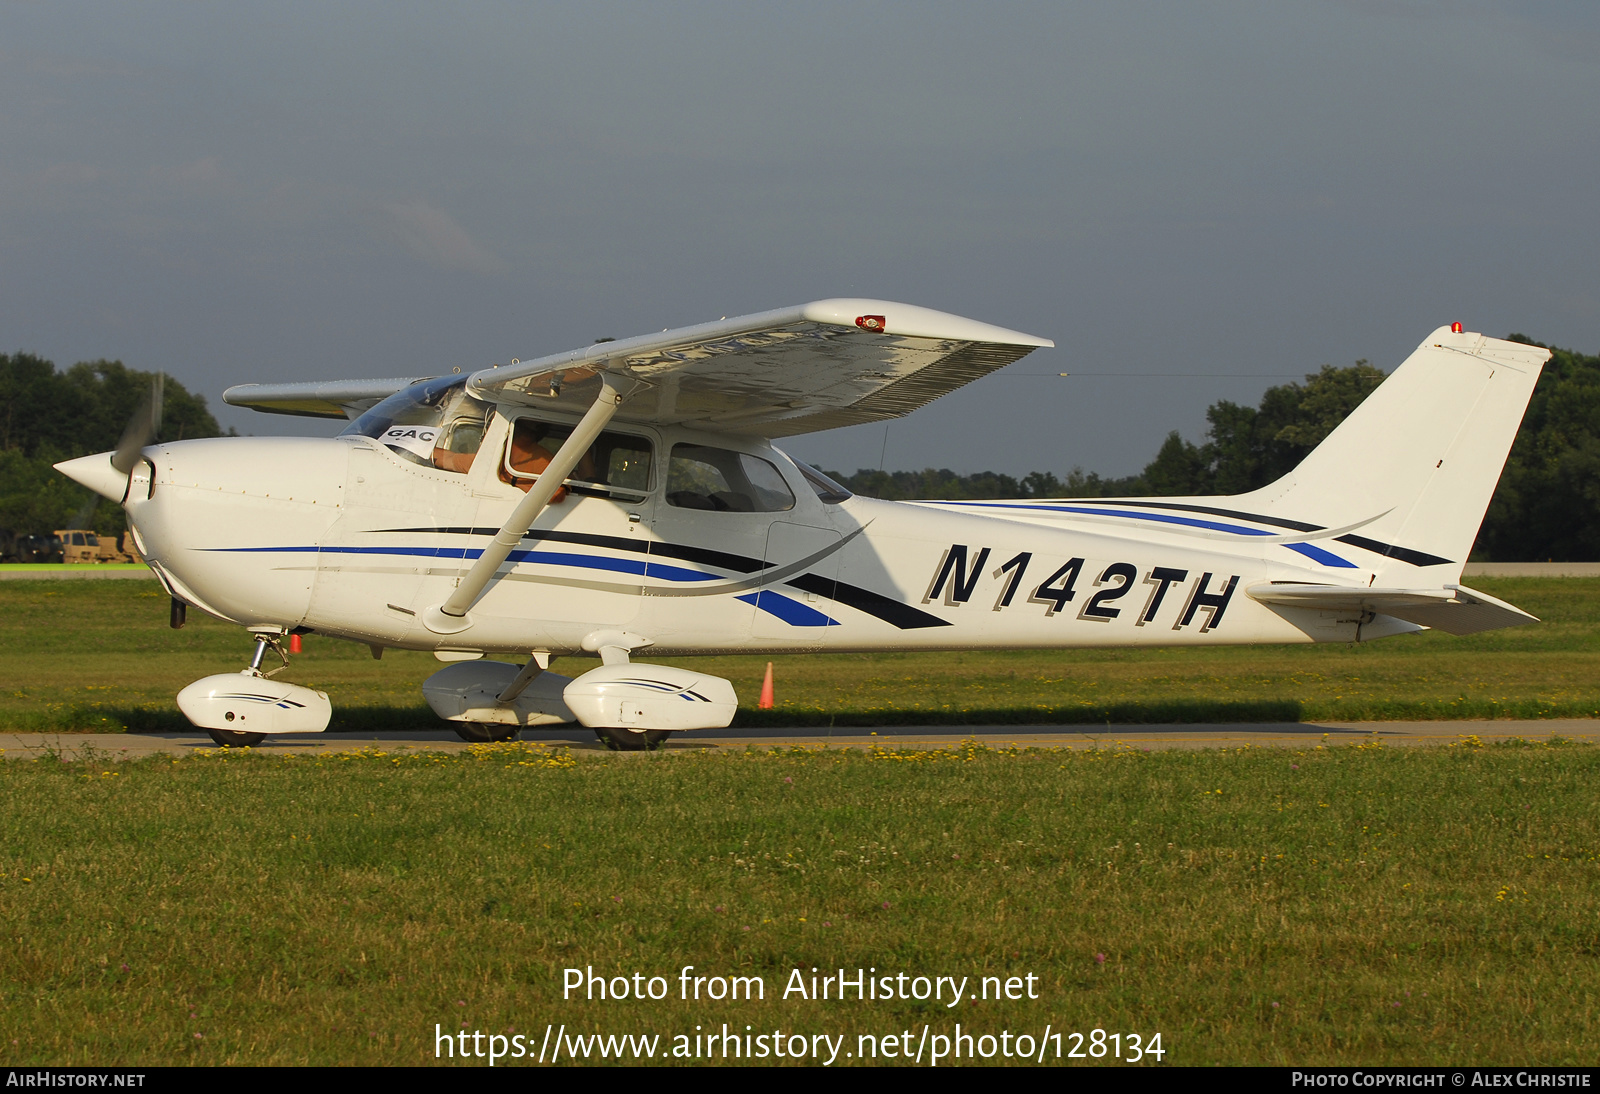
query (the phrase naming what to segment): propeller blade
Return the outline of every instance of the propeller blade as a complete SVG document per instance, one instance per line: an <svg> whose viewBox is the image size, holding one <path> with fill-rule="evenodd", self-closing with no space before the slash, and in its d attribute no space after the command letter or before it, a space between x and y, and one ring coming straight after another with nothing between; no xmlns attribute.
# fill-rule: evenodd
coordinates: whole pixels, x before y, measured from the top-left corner
<svg viewBox="0 0 1600 1094"><path fill-rule="evenodd" d="M129 421L111 459L112 466L120 473L129 475L140 459L142 451L156 436L161 418L164 387L164 373L158 372L153 380L150 393Z"/></svg>

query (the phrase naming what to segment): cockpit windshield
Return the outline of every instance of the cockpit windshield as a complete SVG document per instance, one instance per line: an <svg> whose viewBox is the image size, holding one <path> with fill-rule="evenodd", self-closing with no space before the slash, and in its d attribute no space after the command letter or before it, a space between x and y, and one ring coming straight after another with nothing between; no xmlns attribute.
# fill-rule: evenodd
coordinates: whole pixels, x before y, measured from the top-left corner
<svg viewBox="0 0 1600 1094"><path fill-rule="evenodd" d="M830 477L810 465L791 456L792 461L800 471L807 483L824 503L835 504L848 500L854 496L852 492Z"/></svg>
<svg viewBox="0 0 1600 1094"><path fill-rule="evenodd" d="M463 474L469 470L480 446L492 406L465 393L466 378L453 376L415 382L369 409L342 431L341 435L364 436L380 441L397 454L413 462Z"/></svg>

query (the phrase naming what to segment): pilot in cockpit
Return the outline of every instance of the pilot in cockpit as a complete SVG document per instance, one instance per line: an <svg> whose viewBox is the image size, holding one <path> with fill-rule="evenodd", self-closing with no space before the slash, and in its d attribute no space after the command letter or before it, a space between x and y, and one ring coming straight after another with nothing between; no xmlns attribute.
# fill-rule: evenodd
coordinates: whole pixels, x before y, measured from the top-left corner
<svg viewBox="0 0 1600 1094"><path fill-rule="evenodd" d="M509 470L502 466L500 478L525 492L529 491L536 479L522 477L541 475L547 468L570 430L564 427L555 427L548 423L525 418L517 421L513 430L507 462ZM597 481L593 449L583 453L570 477L587 482ZM552 495L551 504L563 502L568 494L568 490L564 485Z"/></svg>
<svg viewBox="0 0 1600 1094"><path fill-rule="evenodd" d="M432 465L442 470L464 474L470 471L482 442L485 424L482 414L476 417L465 417L449 422L438 436L432 455Z"/></svg>

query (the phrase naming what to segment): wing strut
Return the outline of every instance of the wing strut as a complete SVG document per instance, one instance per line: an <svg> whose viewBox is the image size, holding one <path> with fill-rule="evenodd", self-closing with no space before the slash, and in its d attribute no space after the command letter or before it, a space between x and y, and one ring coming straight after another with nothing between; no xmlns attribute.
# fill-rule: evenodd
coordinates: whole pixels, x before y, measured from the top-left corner
<svg viewBox="0 0 1600 1094"><path fill-rule="evenodd" d="M518 546L530 527L623 403L641 384L641 380L626 373L607 371L601 374L601 392L577 426L561 446L547 467L443 605L425 610L420 617L429 630L439 634L459 633L472 625L468 613L511 552Z"/></svg>

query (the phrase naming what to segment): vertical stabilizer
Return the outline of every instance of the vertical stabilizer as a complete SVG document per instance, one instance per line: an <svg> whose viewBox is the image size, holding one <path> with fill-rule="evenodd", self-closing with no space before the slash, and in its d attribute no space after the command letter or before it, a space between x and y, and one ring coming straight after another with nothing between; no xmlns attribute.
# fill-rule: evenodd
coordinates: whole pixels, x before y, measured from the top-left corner
<svg viewBox="0 0 1600 1094"><path fill-rule="evenodd" d="M1456 582L1476 536L1549 350L1442 327L1434 333L1293 471L1268 486L1233 499L1242 508L1335 528L1375 519L1361 527L1358 537L1378 544L1379 555L1368 564L1380 574L1378 584L1419 581L1430 585Z"/></svg>

